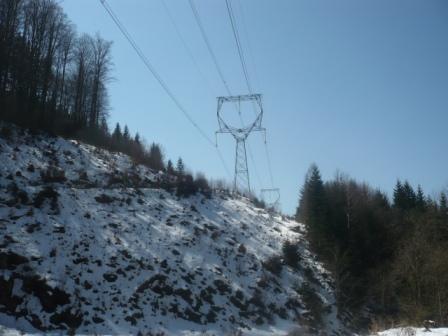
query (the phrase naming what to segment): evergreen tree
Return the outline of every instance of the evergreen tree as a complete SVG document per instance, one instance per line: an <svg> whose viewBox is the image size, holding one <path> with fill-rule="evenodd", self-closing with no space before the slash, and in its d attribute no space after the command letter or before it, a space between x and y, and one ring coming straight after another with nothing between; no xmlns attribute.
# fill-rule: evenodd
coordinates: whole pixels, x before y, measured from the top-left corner
<svg viewBox="0 0 448 336"><path fill-rule="evenodd" d="M304 185L301 191L301 197L296 214L296 218L307 225L309 229L310 238L317 248L321 247L327 235L326 217L327 211L324 186L318 167L314 164L313 164L308 171Z"/></svg>
<svg viewBox="0 0 448 336"><path fill-rule="evenodd" d="M403 186L400 180L397 180L394 190L393 197L393 205L394 207L399 209L403 209L405 205L405 195L404 191Z"/></svg>
<svg viewBox="0 0 448 336"><path fill-rule="evenodd" d="M154 169L159 171L164 170L164 166L162 150L158 144L152 143L150 147L149 153L150 161L150 166Z"/></svg>
<svg viewBox="0 0 448 336"><path fill-rule="evenodd" d="M130 132L127 125L125 125L123 133L123 139L126 143L127 142L129 141L131 137L130 136Z"/></svg>
<svg viewBox="0 0 448 336"><path fill-rule="evenodd" d="M416 196L416 208L420 211L425 211L426 207L426 203L424 193L421 187L421 185L418 185Z"/></svg>
<svg viewBox="0 0 448 336"><path fill-rule="evenodd" d="M139 133L138 132L135 134L134 141L135 143L139 145L141 145L141 142Z"/></svg>
<svg viewBox="0 0 448 336"><path fill-rule="evenodd" d="M171 175L174 175L175 172L173 164L171 160L168 160L167 165L167 173Z"/></svg>
<svg viewBox="0 0 448 336"><path fill-rule="evenodd" d="M446 194L442 192L440 197L439 208L439 214L440 212L439 221L439 226L440 240L446 242L448 241L448 207Z"/></svg>
<svg viewBox="0 0 448 336"><path fill-rule="evenodd" d="M134 137L134 139L132 143L132 148L131 152L133 157L137 162L141 162L143 161L144 153L144 149L142 144L141 141L139 133L137 132Z"/></svg>
<svg viewBox="0 0 448 336"><path fill-rule="evenodd" d="M442 192L441 195L439 204L439 210L441 215L445 220L448 219L448 207L446 194Z"/></svg>
<svg viewBox="0 0 448 336"><path fill-rule="evenodd" d="M414 190L408 181L405 181L403 188L405 196L405 209L408 210L414 209L416 206L416 201L417 197L415 192Z"/></svg>
<svg viewBox="0 0 448 336"><path fill-rule="evenodd" d="M181 157L179 157L177 163L176 170L179 176L183 176L185 172L185 169L183 161Z"/></svg>
<svg viewBox="0 0 448 336"><path fill-rule="evenodd" d="M117 122L114 130L112 134L112 137L113 139L116 143L117 144L121 141L122 137L121 128L119 123Z"/></svg>
<svg viewBox="0 0 448 336"><path fill-rule="evenodd" d="M394 207L398 209L405 210L410 210L416 208L417 204L417 196L414 190L408 181L405 181L403 185L399 179L394 189ZM422 200L424 197L422 194Z"/></svg>

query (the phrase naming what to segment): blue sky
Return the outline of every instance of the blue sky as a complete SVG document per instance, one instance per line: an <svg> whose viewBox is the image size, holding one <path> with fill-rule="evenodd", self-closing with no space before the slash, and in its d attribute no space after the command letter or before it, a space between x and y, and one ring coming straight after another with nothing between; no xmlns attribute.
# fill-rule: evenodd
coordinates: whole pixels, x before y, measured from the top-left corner
<svg viewBox="0 0 448 336"><path fill-rule="evenodd" d="M294 213L306 170L314 162L319 166L324 178L330 178L339 170L390 193L397 178L407 179L415 186L420 183L427 193L434 196L448 186L448 0L231 0L234 9L254 92L263 93L264 117L275 187L280 187L282 207L286 213ZM132 132L138 131L148 141L161 143L168 158L182 157L190 169L204 172L211 177L228 177L215 151L190 124L143 65L98 1L86 0L64 0L62 5L69 18L76 24L79 32L96 33L113 42L114 80L110 85L111 123L127 123ZM199 70L182 44L160 0L107 0L110 5L169 87L204 131L212 138L217 127L216 112L216 96L227 94L200 34L187 0L164 0L191 52ZM194 0L221 69L233 94L247 94L246 88L224 0ZM254 133L249 140L250 154L248 160L253 186L257 190L271 186L262 137ZM220 136L219 145L229 169L233 172L234 142L229 136Z"/></svg>

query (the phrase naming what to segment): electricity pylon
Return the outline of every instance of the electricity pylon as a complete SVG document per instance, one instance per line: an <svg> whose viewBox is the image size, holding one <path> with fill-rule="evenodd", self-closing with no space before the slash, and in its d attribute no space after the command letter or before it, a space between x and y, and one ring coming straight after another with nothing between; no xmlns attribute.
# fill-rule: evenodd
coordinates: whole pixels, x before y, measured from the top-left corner
<svg viewBox="0 0 448 336"><path fill-rule="evenodd" d="M227 96L218 97L217 114L219 129L216 133L216 142L218 133L230 133L234 138L236 142L234 179L233 188L235 192L241 191L243 194L246 189L250 193L251 189L250 186L249 171L247 162L246 147L246 140L251 133L257 131L265 132L265 129L261 126L263 115L263 109L261 99L261 94L248 94L250 95ZM236 104L238 108L237 111L241 117L241 102L252 102L255 107L256 113L256 118L252 123L246 126L236 127L229 125L224 116L222 110L223 104L228 103Z"/></svg>

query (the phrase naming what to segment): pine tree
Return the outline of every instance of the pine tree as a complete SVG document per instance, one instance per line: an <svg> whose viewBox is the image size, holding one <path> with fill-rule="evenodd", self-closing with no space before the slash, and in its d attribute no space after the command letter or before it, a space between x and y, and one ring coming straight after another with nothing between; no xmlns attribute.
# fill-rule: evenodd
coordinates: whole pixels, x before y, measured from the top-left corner
<svg viewBox="0 0 448 336"><path fill-rule="evenodd" d="M163 157L162 151L159 145L155 143L152 143L150 147L149 155L150 159L150 166L154 169L159 171L164 170L164 166Z"/></svg>
<svg viewBox="0 0 448 336"><path fill-rule="evenodd" d="M403 187L405 198L405 209L407 210L414 209L416 206L416 201L417 197L415 192L414 190L408 181L405 181Z"/></svg>
<svg viewBox="0 0 448 336"><path fill-rule="evenodd" d="M137 133L136 133L132 142L131 143L131 153L134 159L138 162L142 162L144 157L144 150L143 146L141 142L140 135Z"/></svg>
<svg viewBox="0 0 448 336"><path fill-rule="evenodd" d="M403 186L400 180L397 180L394 190L393 199L393 206L396 208L403 209L405 201L405 198Z"/></svg>
<svg viewBox="0 0 448 336"><path fill-rule="evenodd" d="M135 134L134 141L135 143L139 145L141 145L141 142L139 133L138 132Z"/></svg>
<svg viewBox="0 0 448 336"><path fill-rule="evenodd" d="M112 136L113 140L117 142L117 143L121 141L122 137L121 128L119 123L117 122L114 130Z"/></svg>
<svg viewBox="0 0 448 336"><path fill-rule="evenodd" d="M171 175L174 175L175 172L173 164L171 160L168 160L167 165L167 173Z"/></svg>
<svg viewBox="0 0 448 336"><path fill-rule="evenodd" d="M304 222L308 226L311 240L318 248L321 246L327 235L327 229L328 229L326 221L327 209L324 185L318 168L314 163L308 171L304 185L301 191L301 196L298 209L297 208L296 216L297 220Z"/></svg>
<svg viewBox="0 0 448 336"><path fill-rule="evenodd" d="M440 201L439 210L441 215L445 220L448 219L448 207L446 194L442 192L441 194Z"/></svg>
<svg viewBox="0 0 448 336"><path fill-rule="evenodd" d="M130 132L127 125L125 125L123 133L123 138L125 142L128 142L129 141L131 137L130 136Z"/></svg>
<svg viewBox="0 0 448 336"><path fill-rule="evenodd" d="M416 208L417 204L417 196L414 190L408 181L405 181L403 185L399 179L394 189L394 194L393 198L394 202L394 207L403 210L410 210ZM424 196L422 190L420 196L424 203Z"/></svg>
<svg viewBox="0 0 448 336"><path fill-rule="evenodd" d="M183 161L181 157L179 157L177 163L176 170L179 176L183 176L185 172L185 169Z"/></svg>
<svg viewBox="0 0 448 336"><path fill-rule="evenodd" d="M424 193L421 187L421 185L418 185L416 197L416 208L420 211L425 211L426 207L426 203Z"/></svg>
<svg viewBox="0 0 448 336"><path fill-rule="evenodd" d="M446 194L442 192L440 197L439 206L439 228L440 236L439 238L443 241L448 241L448 207Z"/></svg>

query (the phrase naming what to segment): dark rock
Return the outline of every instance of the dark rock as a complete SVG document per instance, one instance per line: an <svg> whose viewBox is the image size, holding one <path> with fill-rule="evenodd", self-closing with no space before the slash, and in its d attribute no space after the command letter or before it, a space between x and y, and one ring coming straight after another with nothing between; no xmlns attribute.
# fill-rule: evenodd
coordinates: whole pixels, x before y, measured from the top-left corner
<svg viewBox="0 0 448 336"><path fill-rule="evenodd" d="M103 274L103 277L106 281L111 282L115 282L117 279L118 278L116 274L110 273L107 273Z"/></svg>
<svg viewBox="0 0 448 336"><path fill-rule="evenodd" d="M92 320L95 324L99 324L104 322L104 319L101 318L97 316L93 316L92 319Z"/></svg>
<svg viewBox="0 0 448 336"><path fill-rule="evenodd" d="M83 320L82 314L78 311L74 313L72 313L72 309L68 308L59 313L55 313L50 317L50 321L51 323L59 326L63 326L64 325L71 329L75 329L75 330L82 324Z"/></svg>
<svg viewBox="0 0 448 336"><path fill-rule="evenodd" d="M28 263L29 261L26 257L22 256L11 251L4 252L0 251L0 269L4 269L13 270L18 266L25 263Z"/></svg>
<svg viewBox="0 0 448 336"><path fill-rule="evenodd" d="M166 276L162 274L156 274L148 280L146 281L138 287L136 291L137 293L141 293L148 289L150 289L154 292L161 295L172 295L173 291L172 287L166 283L167 281L167 276Z"/></svg>
<svg viewBox="0 0 448 336"><path fill-rule="evenodd" d="M15 279L11 277L7 280L2 277L0 280L0 305L3 306L6 311L7 312L17 317L17 307L23 302L23 298L18 297L13 295L14 280Z"/></svg>
<svg viewBox="0 0 448 336"><path fill-rule="evenodd" d="M22 288L26 293L35 295L39 300L42 306L45 311L50 313L55 312L58 306L62 306L70 303L70 295L64 291L58 288L53 288L48 285L45 280L37 276L32 276L28 277L23 277L23 284Z"/></svg>
<svg viewBox="0 0 448 336"><path fill-rule="evenodd" d="M187 308L184 312L184 319L198 324L203 324L201 320L201 315L195 312L189 308Z"/></svg>
<svg viewBox="0 0 448 336"><path fill-rule="evenodd" d="M112 203L114 200L114 198L105 194L101 194L101 195L95 197L95 199L98 203L107 204Z"/></svg>
<svg viewBox="0 0 448 336"><path fill-rule="evenodd" d="M222 295L230 293L231 291L230 285L224 281L219 279L215 280L213 282L215 286L220 293Z"/></svg>
<svg viewBox="0 0 448 336"><path fill-rule="evenodd" d="M191 290L190 289L186 289L178 288L179 289L175 289L173 294L179 296L185 301L191 305L193 304L193 300L191 296L192 294Z"/></svg>

